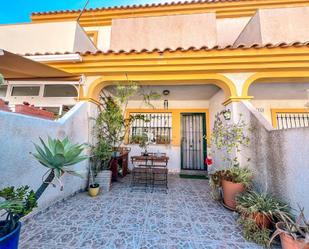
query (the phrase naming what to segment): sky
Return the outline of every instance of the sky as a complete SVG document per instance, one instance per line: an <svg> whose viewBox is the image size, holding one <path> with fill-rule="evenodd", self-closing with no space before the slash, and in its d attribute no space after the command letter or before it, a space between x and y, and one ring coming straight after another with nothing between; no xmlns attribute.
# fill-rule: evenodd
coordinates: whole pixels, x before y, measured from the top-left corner
<svg viewBox="0 0 309 249"><path fill-rule="evenodd" d="M1 5L0 10L0 24L6 24L17 23L30 22L30 17L32 12L36 12L56 10L79 9L83 8L87 0L0 0ZM126 5L141 4L152 3L167 2L171 2L171 0L115 0L111 1L105 0L91 0L86 8L106 7L111 6Z"/></svg>

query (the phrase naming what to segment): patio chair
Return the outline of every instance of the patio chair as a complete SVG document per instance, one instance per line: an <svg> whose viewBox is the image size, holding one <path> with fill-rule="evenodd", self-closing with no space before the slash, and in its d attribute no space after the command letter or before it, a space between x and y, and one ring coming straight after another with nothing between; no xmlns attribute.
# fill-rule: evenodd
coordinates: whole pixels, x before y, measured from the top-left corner
<svg viewBox="0 0 309 249"><path fill-rule="evenodd" d="M151 168L152 170L152 186L153 190L155 187L164 187L167 194L168 188L168 170L167 166L168 160L166 157L166 153L160 153L161 156L165 158L163 158L158 160L157 159L155 164L152 164Z"/></svg>
<svg viewBox="0 0 309 249"><path fill-rule="evenodd" d="M131 182L130 187L131 185L131 191L132 191L134 187L140 186L144 186L145 188L145 190L148 186L152 186L152 174L151 167L148 165L142 164L142 162L137 160L132 160L133 165L134 165L132 170L131 173Z"/></svg>

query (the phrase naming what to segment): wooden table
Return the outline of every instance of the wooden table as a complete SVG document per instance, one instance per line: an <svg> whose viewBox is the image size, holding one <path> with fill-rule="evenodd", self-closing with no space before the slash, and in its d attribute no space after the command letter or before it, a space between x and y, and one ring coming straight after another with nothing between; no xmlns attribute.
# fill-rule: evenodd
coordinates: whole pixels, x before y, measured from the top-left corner
<svg viewBox="0 0 309 249"><path fill-rule="evenodd" d="M140 155L136 156L132 156L131 159L132 164L140 162L143 164L140 165L149 166L164 166L166 167L168 163L169 159L170 158L165 155L160 155L158 156L154 154L147 156ZM143 161L144 163L142 163Z"/></svg>

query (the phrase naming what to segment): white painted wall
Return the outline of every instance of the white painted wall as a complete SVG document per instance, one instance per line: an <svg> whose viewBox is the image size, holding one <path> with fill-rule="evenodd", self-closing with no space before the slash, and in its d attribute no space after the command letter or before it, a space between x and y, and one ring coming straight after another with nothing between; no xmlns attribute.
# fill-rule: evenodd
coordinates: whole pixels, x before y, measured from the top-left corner
<svg viewBox="0 0 309 249"><path fill-rule="evenodd" d="M94 45L91 39L90 39L84 29L78 24L76 26L74 43L73 48L73 52L82 52L89 51L94 52L97 50L95 44Z"/></svg>
<svg viewBox="0 0 309 249"><path fill-rule="evenodd" d="M209 101L209 107L210 123L211 129L213 129L214 119L215 121L215 115L219 112L220 112L225 109L224 105L222 104L225 100L225 95L223 91L224 90L219 90Z"/></svg>
<svg viewBox="0 0 309 249"><path fill-rule="evenodd" d="M181 159L180 146L164 145L149 145L147 151L156 153L158 152L162 153L166 153L169 158L168 166L169 172L180 172L181 164ZM141 155L141 154L144 150L139 147L138 145L128 145L126 146L131 148L131 153L130 151L129 157L136 155ZM130 158L129 165L130 170L133 166Z"/></svg>
<svg viewBox="0 0 309 249"><path fill-rule="evenodd" d="M35 150L32 142L39 143L39 137L46 139L48 135L52 137L65 138L67 135L71 141L75 143L87 143L89 140L89 116L94 113L95 107L92 103L80 102L69 112L63 117L57 121L51 121L28 116L19 114L4 112L0 111L0 143L2 148L0 151L0 169L1 175L0 188L8 186L15 186L28 185L35 190L39 187L42 181L42 177L47 170L35 160L29 153ZM65 174L62 178L64 185L64 191L60 191L59 187L54 188L50 185L39 201L39 209L49 206L51 203L64 198L86 187L87 179L83 179ZM85 176L88 174L88 161L86 160L73 167Z"/></svg>
<svg viewBox="0 0 309 249"><path fill-rule="evenodd" d="M169 109L178 109L205 108L209 108L209 101L207 100L194 100L190 101L176 100L168 100L168 103ZM128 104L128 108L139 108L143 109L148 108L151 110L151 108L144 105L146 104L141 101L137 101L131 100ZM151 101L151 104L157 109L163 109L164 107L164 98L163 96L161 100L155 100Z"/></svg>
<svg viewBox="0 0 309 249"><path fill-rule="evenodd" d="M146 49L151 50L156 48L161 49L169 48L174 49L181 47L186 49L193 46L198 48L204 46L213 47L217 43L216 29L216 18L215 13L203 13L201 14L179 15L171 15L155 17L144 17L120 19L112 19L111 45L111 49L116 51L121 50L129 51L133 49L138 50Z"/></svg>
<svg viewBox="0 0 309 249"><path fill-rule="evenodd" d="M68 22L33 23L24 24L4 25L0 25L0 47L11 52L20 54L33 53L60 52L81 52L89 50L94 52L96 49L86 34L81 32L81 28L78 23L74 21Z"/></svg>
<svg viewBox="0 0 309 249"><path fill-rule="evenodd" d="M245 119L253 130L251 134L251 144L249 148L244 150L243 153L251 158L251 162L246 164L254 171L254 182L256 187L261 190L269 192L288 203L293 207L297 209L297 204L304 207L306 215L309 216L309 200L308 196L309 182L309 132L309 128L302 128L283 130L273 130L263 115L256 111L249 101L245 101L241 103L235 103L238 113L242 113Z"/></svg>
<svg viewBox="0 0 309 249"><path fill-rule="evenodd" d="M270 123L272 122L271 115L271 109L303 109L305 108L305 104L308 103L308 100L303 100L299 99L299 100L294 99L284 100L285 99L279 100L271 100L273 99L263 100L254 99L250 101L255 108L261 112Z"/></svg>
<svg viewBox="0 0 309 249"><path fill-rule="evenodd" d="M111 35L111 26L93 26L89 27L84 27L85 31L98 31L98 35L97 46L98 49L103 51L107 51L110 49Z"/></svg>
<svg viewBox="0 0 309 249"><path fill-rule="evenodd" d="M148 146L148 152L152 152L156 153L157 152L166 153L169 158L168 168L170 172L180 172L181 166L181 147L173 145L158 145L154 144ZM206 108L207 110L210 106L209 100L193 100L189 101L173 100L169 100L169 109L187 109L192 108L201 109ZM145 102L138 100L130 100L127 107L129 109L149 109L149 113L153 108L145 106ZM131 145L126 145L132 149L129 156L136 155L140 155L143 150L137 145ZM150 101L156 109L163 109L163 99L156 101ZM131 160L128 166L132 167ZM217 96L221 96L220 94ZM191 97L194 98L194 96ZM224 98L224 93L223 96Z"/></svg>
<svg viewBox="0 0 309 249"><path fill-rule="evenodd" d="M244 28L247 24L251 17L241 17L239 18L224 18L216 19L217 35L217 44L221 46L233 45L236 40Z"/></svg>

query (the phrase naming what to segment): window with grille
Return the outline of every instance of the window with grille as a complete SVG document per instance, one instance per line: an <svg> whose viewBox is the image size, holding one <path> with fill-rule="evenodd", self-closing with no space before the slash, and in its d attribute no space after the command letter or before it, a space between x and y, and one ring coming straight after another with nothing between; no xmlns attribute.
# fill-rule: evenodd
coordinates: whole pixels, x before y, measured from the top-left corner
<svg viewBox="0 0 309 249"><path fill-rule="evenodd" d="M134 116L138 115L144 118L138 118L134 120L131 126L130 135L130 143L134 143L136 137L146 134L150 143L159 144L168 144L171 142L172 122L172 117L171 113L131 113L130 115Z"/></svg>
<svg viewBox="0 0 309 249"><path fill-rule="evenodd" d="M276 113L277 124L277 128L280 129L298 128L305 127L309 127L309 112L307 113Z"/></svg>

